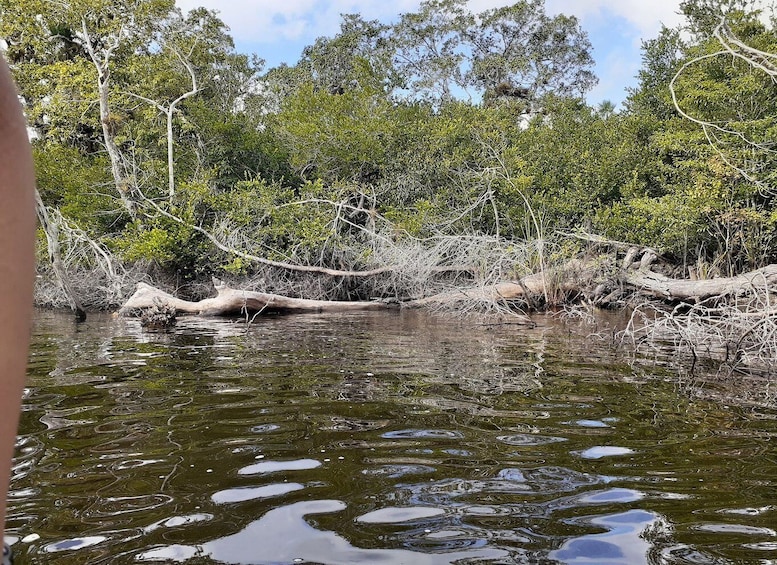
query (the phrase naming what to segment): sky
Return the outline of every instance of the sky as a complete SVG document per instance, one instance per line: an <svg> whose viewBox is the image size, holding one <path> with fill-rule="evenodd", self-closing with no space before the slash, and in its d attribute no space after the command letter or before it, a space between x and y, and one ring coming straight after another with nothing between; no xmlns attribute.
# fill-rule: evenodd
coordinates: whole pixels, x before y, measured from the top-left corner
<svg viewBox="0 0 777 565"><path fill-rule="evenodd" d="M217 11L230 30L238 51L257 55L266 61L266 70L285 62L292 66L297 62L303 48L313 43L317 37L334 35L339 31L340 13L359 13L366 19L376 19L388 23L396 21L401 13L414 12L420 4L418 0L176 0L177 5L184 11L201 6ZM680 0L545 0L545 8L548 15L563 14L576 16L591 40L599 83L587 96L589 102L594 105L606 99L619 105L626 97L626 88L636 86L635 77L641 65L641 41L656 37L662 24L670 28L681 22L679 11ZM513 4L515 0L469 0L468 5L471 12L476 13L491 8Z"/></svg>

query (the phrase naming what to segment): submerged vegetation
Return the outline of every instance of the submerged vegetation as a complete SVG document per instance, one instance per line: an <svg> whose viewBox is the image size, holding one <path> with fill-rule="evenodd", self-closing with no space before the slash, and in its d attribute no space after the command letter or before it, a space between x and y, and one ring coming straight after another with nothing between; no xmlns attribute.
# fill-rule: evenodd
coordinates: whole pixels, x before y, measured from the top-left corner
<svg viewBox="0 0 777 565"><path fill-rule="evenodd" d="M23 98L34 139L42 221L38 298L42 305L108 308L122 304L139 280L152 281L196 300L208 293L210 277L232 280L251 290L315 299L420 301L458 289L488 289L509 280L524 289L513 298L484 291L457 308L533 309L577 301L606 307L628 304L624 284L640 290L652 264L676 278L698 280L740 275L776 262L775 161L777 48L776 24L744 0L686 0L680 5L686 22L645 42L639 80L620 110L607 102L593 108L583 98L595 83L590 42L574 17L546 15L542 0L528 0L474 14L463 0L428 0L390 25L344 14L338 34L317 39L295 64L266 69L259 58L237 53L227 29L213 12L200 8L183 15L171 0L0 0L0 36ZM664 295L676 308L654 325L655 315L645 316L633 335L673 328L682 344L703 326L724 345L752 343L726 358L774 358L773 282L764 275L762 283L726 290L713 297Z"/></svg>

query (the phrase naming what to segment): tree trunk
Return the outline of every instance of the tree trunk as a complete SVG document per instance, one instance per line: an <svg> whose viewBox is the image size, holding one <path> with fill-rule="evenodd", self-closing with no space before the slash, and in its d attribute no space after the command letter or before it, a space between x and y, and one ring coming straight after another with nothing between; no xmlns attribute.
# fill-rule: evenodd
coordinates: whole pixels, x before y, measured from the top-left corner
<svg viewBox="0 0 777 565"><path fill-rule="evenodd" d="M129 185L122 165L120 152L115 140L115 131L116 125L110 111L108 96L109 92L109 76L106 69L98 78L100 117L104 142L111 164L111 170L115 186L124 207L134 219L135 211L133 203L129 196Z"/></svg>
<svg viewBox="0 0 777 565"><path fill-rule="evenodd" d="M72 309L76 316L77 321L81 322L86 320L86 313L71 286L69 280L66 270L62 262L59 243L59 231L56 223L51 222L48 212L36 187L35 191L36 209L40 224L46 237L48 250L50 261L56 277L63 289Z"/></svg>
<svg viewBox="0 0 777 565"><path fill-rule="evenodd" d="M580 261L571 261L564 266L542 273L536 273L518 280L479 287L459 289L405 302L400 306L414 308L455 306L461 302L466 309L467 303L487 302L506 305L514 301L524 301L534 309L533 298L550 295L554 299L545 306L560 305L581 296L593 296L595 304L610 304L608 300L595 300L596 296L605 294L607 284L614 284L621 289L616 292L621 295L629 288L631 293L643 294L669 301L694 303L715 297L727 298L765 290L773 293L777 287L777 264L772 265L734 277L703 280L688 280L672 279L643 267L622 269L622 278L610 283L594 280L594 266ZM279 312L288 313L311 312L342 312L391 309L397 306L397 301L372 301L350 302L301 299L265 293L232 289L216 283L217 296L196 302L182 300L144 283L139 283L135 293L120 310L120 314L131 316L153 307L168 306L181 313L208 316L243 314L247 312ZM645 253L648 260L656 256Z"/></svg>
<svg viewBox="0 0 777 565"><path fill-rule="evenodd" d="M183 56L176 48L172 47L175 54L188 71L192 85L191 89L170 103L165 111L167 120L167 139L168 161L168 173L169 177L168 181L169 201L172 206L175 194L174 152L173 125L173 116L178 104L186 99L195 95L200 91L195 71L193 65L189 62L188 58Z"/></svg>
<svg viewBox="0 0 777 565"><path fill-rule="evenodd" d="M119 315L132 316L150 308L162 306L174 308L177 313L205 316L217 316L243 314L251 312L274 313L345 312L387 310L397 307L395 305L380 301L372 301L350 302L301 299L266 293L232 289L223 284L216 283L217 296L196 302L179 299L163 291L145 283L138 283L136 291L119 310Z"/></svg>
<svg viewBox="0 0 777 565"><path fill-rule="evenodd" d="M757 270L732 277L725 277L702 280L673 279L646 269L640 269L628 272L624 282L635 288L640 292L671 301L694 302L714 297L734 296L748 291L760 289L769 289L774 290L777 285L777 264L772 264Z"/></svg>
<svg viewBox="0 0 777 565"><path fill-rule="evenodd" d="M113 37L104 40L104 45L97 44L90 33L85 19L81 20L84 45L97 72L97 79L100 119L103 136L103 141L111 163L111 170L115 186L124 207L133 219L135 218L135 209L132 201L129 196L129 184L121 160L121 154L115 139L116 129L118 125L111 113L109 101L110 85L110 62L115 51L121 43L123 30L119 30Z"/></svg>
<svg viewBox="0 0 777 565"><path fill-rule="evenodd" d="M173 119L174 107L171 105L166 111L167 127L166 131L167 139L168 174L168 194L169 202L172 206L175 195L175 180L174 157Z"/></svg>

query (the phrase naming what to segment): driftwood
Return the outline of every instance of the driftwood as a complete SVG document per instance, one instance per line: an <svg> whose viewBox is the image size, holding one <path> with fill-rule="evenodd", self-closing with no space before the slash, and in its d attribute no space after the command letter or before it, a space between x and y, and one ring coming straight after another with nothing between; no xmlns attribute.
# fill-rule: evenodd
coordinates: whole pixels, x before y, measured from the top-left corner
<svg viewBox="0 0 777 565"><path fill-rule="evenodd" d="M575 261L571 261L562 268L554 268L545 273L535 273L514 281L507 281L487 286L460 289L441 293L407 302L403 306L416 308L442 305L464 301L477 302L488 302L501 303L520 300L532 303L533 297L540 297L549 292L567 297L579 294L582 288L582 263Z"/></svg>
<svg viewBox="0 0 777 565"><path fill-rule="evenodd" d="M608 282L594 281L594 266L578 261L571 261L566 266L530 275L519 280L478 287L458 289L404 302L400 306L412 308L456 306L463 304L491 303L505 305L519 300L533 308L535 297L548 296L550 290L559 303L576 296L588 297L594 305L607 306L622 304L619 299L625 295L640 294L667 301L696 303L715 297L732 298L755 291L772 292L777 286L777 264L736 276L703 280L673 279L648 268L656 256L648 250L643 250L642 261L633 261L634 255L627 256L631 267L619 269L620 276ZM197 302L186 301L145 283L139 283L136 291L121 308L119 314L127 316L139 316L149 309L163 307L173 309L175 313L206 316L243 315L250 312L279 313L378 311L397 308L397 300L348 301L333 301L296 298L270 293L233 289L214 279L217 295Z"/></svg>
<svg viewBox="0 0 777 565"><path fill-rule="evenodd" d="M260 292L232 289L221 283L216 283L217 296L196 302L183 300L145 283L138 283L136 291L119 310L120 315L128 316L139 315L146 309L164 306L173 308L178 313L205 316L218 316L251 312L276 313L333 312L343 312L373 310L388 310L396 305L381 301L366 301L354 302L301 299Z"/></svg>
<svg viewBox="0 0 777 565"><path fill-rule="evenodd" d="M754 292L773 292L777 287L777 264L768 265L759 269L731 277L718 277L710 279L698 279L695 271L691 270L689 279L674 279L650 269L657 260L667 263L667 259L657 250L650 248L640 248L628 243L606 239L594 234L566 234L581 239L597 246L601 246L615 250L625 250L625 254L618 267L617 275L608 281L601 281L593 295L595 304L608 304L608 297L603 294L609 292L615 297L627 294L639 294L672 302L698 303L711 298L734 298L741 295ZM613 285L620 288L614 290Z"/></svg>
<svg viewBox="0 0 777 565"><path fill-rule="evenodd" d="M627 272L624 282L643 293L667 300L686 302L696 302L714 297L729 297L755 290L772 289L777 288L777 263L756 270L733 277L725 277L702 280L695 280L673 279L646 269L640 269Z"/></svg>
<svg viewBox="0 0 777 565"><path fill-rule="evenodd" d="M119 310L119 314L125 316L139 316L150 309L169 308L180 314L191 314L203 316L217 316L239 314L250 312L277 313L334 312L371 311L395 309L398 305L398 300L346 301L334 301L294 298L276 294L234 289L214 279L217 296L196 302L186 301L145 283L138 283L136 291ZM530 302L533 296L543 296L547 284L552 283L555 289L563 293L578 293L579 280L568 276L571 271L578 271L580 264L573 262L564 269L554 270L547 273L536 273L519 280L440 293L427 297L403 302L401 306L410 308L443 307L461 302L474 303L484 302L503 303L522 299Z"/></svg>
<svg viewBox="0 0 777 565"><path fill-rule="evenodd" d="M715 297L729 298L756 291L777 291L777 263L733 277L722 277L702 280L674 279L653 271L648 268L657 257L649 250L642 250L642 260L633 263L633 267L622 269L621 284L632 292L668 301L695 303ZM490 300L495 302L525 299L541 295L547 290L545 285L552 286L553 291L567 297L590 294L590 289L594 286L593 266L572 260L565 267L552 270L544 275L538 272L522 279L474 289L462 289L408 302L405 306L420 307L462 300Z"/></svg>
<svg viewBox="0 0 777 565"><path fill-rule="evenodd" d="M276 294L234 289L222 284L216 284L217 296L194 302L181 299L141 281L136 291L119 310L119 316L143 316L146 312L163 308L171 309L177 313L204 316L222 316L238 314L243 315L249 312L275 313L346 312L388 310L398 307L397 301L334 301L294 298ZM402 306L412 308L443 306L462 301L476 302L483 301L503 302L542 293L542 278L538 275L533 275L520 282L506 282L491 286L443 293L406 302Z"/></svg>

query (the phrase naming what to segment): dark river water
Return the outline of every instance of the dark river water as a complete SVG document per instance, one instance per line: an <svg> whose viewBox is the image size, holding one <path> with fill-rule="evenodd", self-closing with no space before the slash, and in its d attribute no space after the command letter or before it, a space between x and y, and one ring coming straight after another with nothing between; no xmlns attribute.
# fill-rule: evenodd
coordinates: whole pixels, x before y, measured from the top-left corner
<svg viewBox="0 0 777 565"><path fill-rule="evenodd" d="M701 397L663 362L633 360L596 340L579 338L551 318L539 318L539 327L467 325L414 312L258 318L252 323L184 318L168 333L143 332L137 321L95 315L77 327L68 316L42 312L37 315L6 529L19 563L86 564L190 563L261 564L312 563L332 564L561 563L578 564L777 563L777 411L732 405Z"/></svg>

